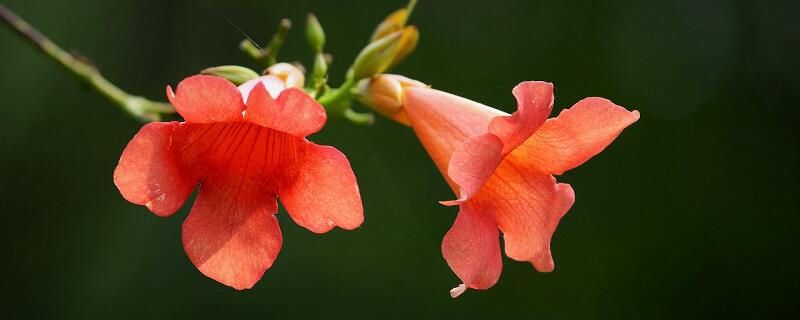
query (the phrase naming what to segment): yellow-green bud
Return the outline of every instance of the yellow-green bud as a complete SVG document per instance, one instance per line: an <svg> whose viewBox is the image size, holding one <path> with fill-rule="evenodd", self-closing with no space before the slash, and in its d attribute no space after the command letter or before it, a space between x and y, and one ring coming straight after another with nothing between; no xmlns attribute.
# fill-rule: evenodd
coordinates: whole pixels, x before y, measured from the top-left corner
<svg viewBox="0 0 800 320"><path fill-rule="evenodd" d="M353 76L358 80L372 76L381 73L387 69L394 60L402 35L402 31L398 31L371 43L364 48L359 54L352 67Z"/></svg>
<svg viewBox="0 0 800 320"><path fill-rule="evenodd" d="M218 76L226 79L237 85L241 84L248 81L259 77L259 74L252 70L248 68L240 66L232 65L228 65L222 66L208 68L201 71L201 74Z"/></svg>
<svg viewBox="0 0 800 320"><path fill-rule="evenodd" d="M384 19L376 28L373 33L371 40L374 41L392 33L400 30L404 27L408 17L408 10L404 8L395 11Z"/></svg>
<svg viewBox="0 0 800 320"><path fill-rule="evenodd" d="M313 14L309 13L308 15L306 29L306 37L309 44L315 53L321 53L325 43L325 34L323 29L317 18Z"/></svg>
<svg viewBox="0 0 800 320"><path fill-rule="evenodd" d="M397 51L393 60L389 67L390 68L400 63L414 51L417 45L419 38L419 33L418 29L414 26L406 26L403 30L399 45Z"/></svg>
<svg viewBox="0 0 800 320"><path fill-rule="evenodd" d="M312 78L317 79L324 79L327 74L328 65L324 56L322 53L318 53L314 61L314 64L312 72Z"/></svg>

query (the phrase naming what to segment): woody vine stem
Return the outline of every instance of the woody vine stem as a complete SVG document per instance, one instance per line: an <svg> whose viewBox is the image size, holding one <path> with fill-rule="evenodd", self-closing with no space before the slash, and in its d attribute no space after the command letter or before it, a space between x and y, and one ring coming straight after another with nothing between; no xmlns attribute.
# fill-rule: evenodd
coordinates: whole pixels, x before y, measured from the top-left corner
<svg viewBox="0 0 800 320"><path fill-rule="evenodd" d="M174 113L173 107L168 103L150 100L146 98L127 93L104 78L97 68L78 55L69 53L50 40L36 29L2 4L0 4L0 17L2 21L23 38L27 40L44 54L58 63L81 82L86 84L139 121L148 122L160 120L161 114Z"/></svg>

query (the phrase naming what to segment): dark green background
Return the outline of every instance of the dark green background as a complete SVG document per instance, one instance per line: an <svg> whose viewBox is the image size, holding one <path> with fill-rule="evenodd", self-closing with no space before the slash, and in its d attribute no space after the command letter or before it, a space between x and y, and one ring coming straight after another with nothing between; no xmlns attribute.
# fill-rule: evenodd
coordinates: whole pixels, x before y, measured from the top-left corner
<svg viewBox="0 0 800 320"><path fill-rule="evenodd" d="M2 253L2 315L37 318L303 318L307 317L370 318L493 318L497 316L543 319L582 318L787 318L798 309L797 107L800 32L797 1L664 1L660 2L460 1L421 1L411 21L423 31L417 52L395 71L510 112L515 108L509 89L521 80L546 80L556 83L556 109L568 107L584 96L602 96L641 113L641 118L601 155L559 179L573 185L578 199L552 239L556 268L551 274L539 274L528 264L505 259L500 283L488 291L470 291L455 301L446 292L458 282L439 253L440 240L454 219L456 208L439 206L436 201L453 196L410 130L381 118L370 128L332 121L311 140L336 146L349 157L361 188L367 221L352 233L336 230L320 236L294 225L284 212L279 213L285 244L275 264L253 290L238 292L201 275L188 260L180 243L180 226L190 205L165 220L123 200L112 183L112 173L123 147L141 126L96 94L82 89L66 73L3 27L0 33L0 200ZM164 100L164 87L211 65L251 64L236 48L242 35L200 1L14 1L3 1L65 48L77 49L94 61L109 79L129 91ZM266 44L279 18L288 17L296 23L282 57L311 64L301 31L304 14L313 10L327 29L335 85L379 20L404 1L264 1L229 2L211 1L260 44Z"/></svg>

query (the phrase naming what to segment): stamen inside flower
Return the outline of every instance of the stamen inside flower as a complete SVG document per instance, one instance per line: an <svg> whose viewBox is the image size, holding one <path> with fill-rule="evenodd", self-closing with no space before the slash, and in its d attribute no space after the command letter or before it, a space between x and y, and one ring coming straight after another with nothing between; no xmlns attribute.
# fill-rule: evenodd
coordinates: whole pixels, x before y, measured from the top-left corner
<svg viewBox="0 0 800 320"><path fill-rule="evenodd" d="M461 284L456 287L450 290L450 296L455 299L465 292L467 289L466 285L465 284Z"/></svg>

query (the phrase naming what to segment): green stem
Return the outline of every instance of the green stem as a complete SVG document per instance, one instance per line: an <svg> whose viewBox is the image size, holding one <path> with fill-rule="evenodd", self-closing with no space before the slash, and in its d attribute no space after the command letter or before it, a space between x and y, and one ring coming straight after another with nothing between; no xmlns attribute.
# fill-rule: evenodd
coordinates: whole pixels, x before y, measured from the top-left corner
<svg viewBox="0 0 800 320"><path fill-rule="evenodd" d="M258 64L263 67L269 67L270 65L264 53L264 51L257 47L248 39L243 39L240 44L240 49L246 54L254 61Z"/></svg>
<svg viewBox="0 0 800 320"><path fill-rule="evenodd" d="M174 110L170 104L162 102L152 101L140 96L135 96L127 93L104 78L95 67L79 58L65 51L5 6L0 3L0 18L23 38L35 46L47 56L56 61L79 80L86 83L93 89L121 108L127 113L142 122L159 121L161 113L174 113Z"/></svg>
<svg viewBox="0 0 800 320"><path fill-rule="evenodd" d="M240 49L246 53L249 57L264 68L268 68L277 63L278 54L286 38L288 32L291 27L291 21L287 19L282 19L279 23L278 27L270 42L266 48L261 48L250 38L242 40L240 44Z"/></svg>
<svg viewBox="0 0 800 320"><path fill-rule="evenodd" d="M346 77L346 81L338 88L330 91L326 94L319 98L319 103L327 108L349 101L352 96L352 91L358 82L352 74L352 72L348 72L348 76Z"/></svg>
<svg viewBox="0 0 800 320"><path fill-rule="evenodd" d="M374 115L370 113L360 113L351 109L351 102L353 99L353 90L358 82L353 75L352 70L347 73L346 81L338 88L329 91L318 99L319 103L324 106L327 113L331 116L339 118L343 118L357 125L371 125L374 121Z"/></svg>
<svg viewBox="0 0 800 320"><path fill-rule="evenodd" d="M410 17L416 5L418 0L410 0L406 7L407 13L407 19Z"/></svg>
<svg viewBox="0 0 800 320"><path fill-rule="evenodd" d="M375 120L375 116L371 113L359 113L349 108L345 109L342 115L345 119L349 120L352 123L359 125L372 125Z"/></svg>
<svg viewBox="0 0 800 320"><path fill-rule="evenodd" d="M286 38L288 31L291 27L291 21L288 19L282 19L279 23L278 29L277 29L270 42L265 50L265 53L268 58L270 65L277 63L278 54Z"/></svg>

